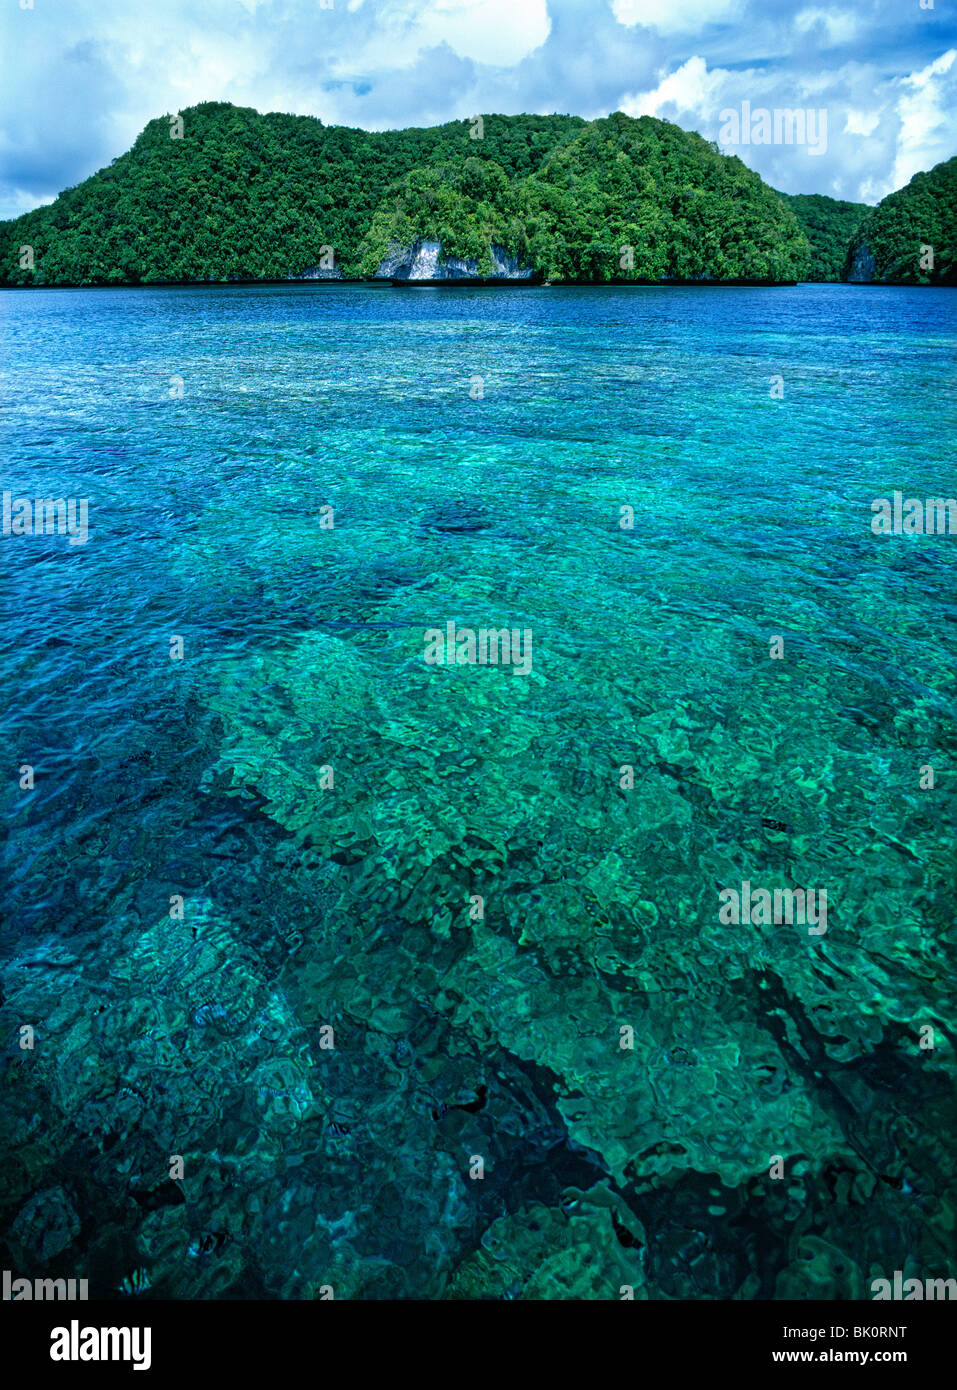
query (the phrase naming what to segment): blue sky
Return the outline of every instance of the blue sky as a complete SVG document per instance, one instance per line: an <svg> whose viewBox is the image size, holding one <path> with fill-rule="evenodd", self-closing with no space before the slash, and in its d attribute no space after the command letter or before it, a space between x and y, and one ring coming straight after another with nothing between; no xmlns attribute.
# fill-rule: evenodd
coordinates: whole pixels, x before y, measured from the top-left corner
<svg viewBox="0 0 957 1390"><path fill-rule="evenodd" d="M124 152L149 119L210 99L376 129L429 124L491 112L569 112L592 118L617 110L657 115L718 141L724 111L750 108L826 112L826 147L813 154L810 143L726 145L777 188L874 202L924 168L957 153L957 0L728 0L200 0L0 0L0 51L3 55L0 133L0 218L14 216L52 198Z"/></svg>

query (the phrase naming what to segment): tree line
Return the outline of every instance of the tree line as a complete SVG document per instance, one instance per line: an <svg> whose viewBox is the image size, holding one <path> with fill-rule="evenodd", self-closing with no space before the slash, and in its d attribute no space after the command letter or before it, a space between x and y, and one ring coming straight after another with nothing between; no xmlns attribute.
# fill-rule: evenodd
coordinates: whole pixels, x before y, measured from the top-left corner
<svg viewBox="0 0 957 1390"><path fill-rule="evenodd" d="M953 268L955 159L918 179L875 209L816 196L790 197L775 192L740 161L699 136L654 118L616 115L589 123L575 116L494 116L381 133L324 124L316 118L257 112L225 103L205 103L148 124L129 151L46 206L0 225L0 285L108 285L285 279L331 263L345 278L371 277L390 248L423 239L440 240L444 254L473 259L480 274L492 272L491 246L499 246L548 279L598 283L610 280L829 280L847 273L850 244L864 235L884 278L924 278L911 243L935 241L939 266Z"/></svg>

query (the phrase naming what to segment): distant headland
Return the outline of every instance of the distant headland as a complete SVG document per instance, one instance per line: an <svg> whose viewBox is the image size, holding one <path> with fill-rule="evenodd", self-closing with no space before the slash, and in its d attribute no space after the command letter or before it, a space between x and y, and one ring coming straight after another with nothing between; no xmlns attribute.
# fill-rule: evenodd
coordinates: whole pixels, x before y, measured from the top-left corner
<svg viewBox="0 0 957 1390"><path fill-rule="evenodd" d="M741 161L699 135L653 117L489 116L434 127L378 132L326 125L312 117L260 113L223 103L206 103L150 122L127 153L48 205L0 225L0 287L103 286L294 281L383 283L398 287L415 285L790 284L803 280L946 285L957 284L957 157L917 176L874 208L817 195L786 195L775 191Z"/></svg>

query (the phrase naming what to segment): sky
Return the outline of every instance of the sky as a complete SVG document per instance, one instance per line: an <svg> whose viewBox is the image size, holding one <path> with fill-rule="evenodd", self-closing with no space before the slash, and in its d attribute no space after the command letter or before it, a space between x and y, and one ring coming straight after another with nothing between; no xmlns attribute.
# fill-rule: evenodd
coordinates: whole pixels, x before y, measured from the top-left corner
<svg viewBox="0 0 957 1390"><path fill-rule="evenodd" d="M570 0L200 0L0 0L0 218L9 218L44 203L122 155L149 120L210 99L376 130L430 124L490 113L573 113L592 120L617 110L667 119L717 142L784 192L816 192L872 203L957 150L957 0ZM771 143L764 143L760 111L768 111ZM801 112L782 119L775 133L774 112Z"/></svg>

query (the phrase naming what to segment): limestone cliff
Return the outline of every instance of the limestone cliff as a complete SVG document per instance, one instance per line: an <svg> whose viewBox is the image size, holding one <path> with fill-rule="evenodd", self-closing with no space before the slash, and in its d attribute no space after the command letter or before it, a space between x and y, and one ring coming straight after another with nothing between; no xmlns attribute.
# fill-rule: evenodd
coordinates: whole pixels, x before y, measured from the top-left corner
<svg viewBox="0 0 957 1390"><path fill-rule="evenodd" d="M517 258L510 255L499 246L492 245L491 252L493 266L491 276L482 276L476 260L451 257L443 258L441 245L438 241L420 240L407 247L394 244L375 270L375 278L416 281L455 280L491 278L495 279L532 281L535 274L533 270L520 265Z"/></svg>
<svg viewBox="0 0 957 1390"><path fill-rule="evenodd" d="M854 248L850 268L846 277L849 282L856 283L870 283L873 279L876 265L875 258L865 242L862 242Z"/></svg>

